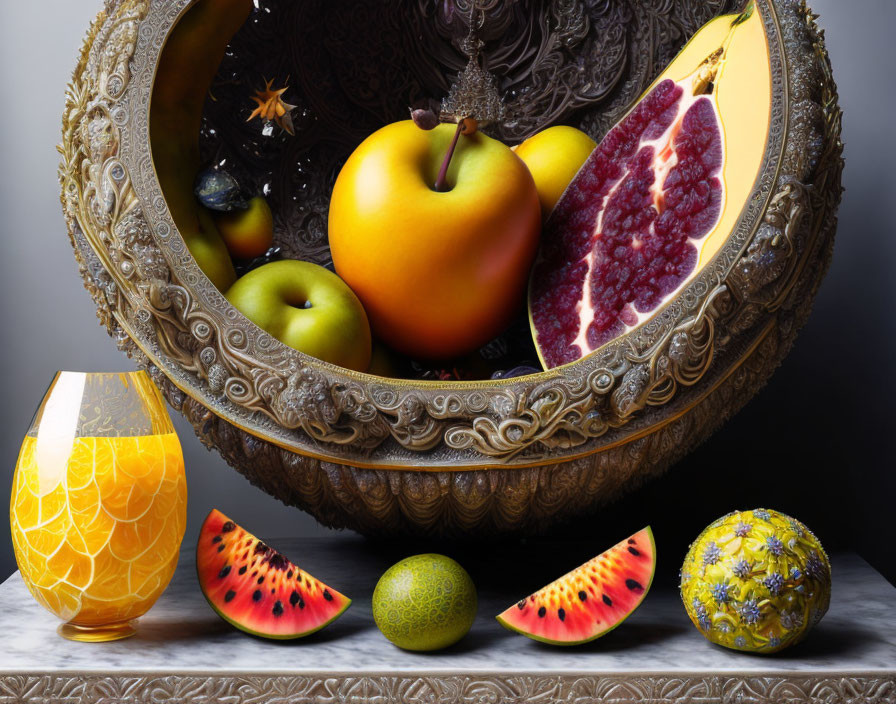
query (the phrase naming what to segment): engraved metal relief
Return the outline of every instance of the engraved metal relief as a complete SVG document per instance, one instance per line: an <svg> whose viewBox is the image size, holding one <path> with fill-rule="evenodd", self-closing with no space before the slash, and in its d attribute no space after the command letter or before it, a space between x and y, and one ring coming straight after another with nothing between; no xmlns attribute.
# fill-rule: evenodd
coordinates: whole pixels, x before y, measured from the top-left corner
<svg viewBox="0 0 896 704"><path fill-rule="evenodd" d="M506 382L459 383L394 382L338 370L286 347L241 317L201 274L172 222L154 174L149 149L148 112L153 70L165 38L189 0L110 0L90 32L67 97L61 149L62 200L80 269L103 323L121 348L150 370L172 404L186 415L202 438L265 490L315 513L324 522L367 529L421 526L434 531L487 523L496 530L541 526L609 499L630 483L663 470L743 404L765 380L791 345L829 260L842 170L839 107L822 36L805 4L796 0L757 0L770 41L773 89L772 119L767 150L754 196L721 253L677 297L649 321L573 366ZM278 242L285 255L327 262L326 217L329 189L344 158L365 135L385 122L406 117L408 104L443 96L466 63L463 41L471 14L466 0L380 4L262 1L267 10L237 35L215 84L202 138L209 159L236 145L253 160L242 165L266 186L277 217ZM489 2L481 34L485 67L498 77L507 115L493 133L512 141L555 121L577 124L598 137L618 118L694 31L709 18L738 4L724 0ZM274 75L289 75L297 136L261 134L226 106L246 98L248 85ZM428 469L416 477L384 468ZM333 55L348 63L343 74L334 69Z"/></svg>
<svg viewBox="0 0 896 704"><path fill-rule="evenodd" d="M59 149L61 155L60 176L63 206L77 253L79 238L85 238L94 257L78 257L85 283L97 302L101 320L108 326L112 325L111 312L124 306L118 282L125 279L135 285L138 279L168 273L157 247L145 231L146 222L139 212L139 203L134 193L127 170L118 158L121 145L119 100L130 80L130 64L135 48L138 27L148 8L148 0L129 0L100 14L89 34L81 59L81 67L69 88L63 118L63 139Z"/></svg>
<svg viewBox="0 0 896 704"><path fill-rule="evenodd" d="M616 675L561 674L557 675L427 675L386 673L366 675L337 675L325 678L310 675L168 676L138 674L107 677L92 674L40 675L7 675L0 679L0 704L10 704L35 700L83 704L112 701L161 704L178 704L186 701L209 702L237 701L243 704L296 701L312 704L339 704L364 701L373 704L464 704L544 702L566 704L665 702L763 704L783 701L792 704L828 704L832 702L871 702L885 704L896 703L896 679L886 675L825 675L803 674L765 676L732 674Z"/></svg>

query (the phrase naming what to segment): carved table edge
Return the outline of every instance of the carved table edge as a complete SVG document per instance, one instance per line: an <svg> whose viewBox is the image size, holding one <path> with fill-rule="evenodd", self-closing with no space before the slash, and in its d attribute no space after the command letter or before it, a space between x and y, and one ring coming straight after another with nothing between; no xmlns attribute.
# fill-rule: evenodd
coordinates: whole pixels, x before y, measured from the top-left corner
<svg viewBox="0 0 896 704"><path fill-rule="evenodd" d="M838 702L885 704L896 703L896 668L889 670L843 671L804 673L797 670L761 674L754 672L666 672L594 673L569 671L496 673L484 671L426 672L417 671L367 672L230 672L225 674L199 671L176 674L133 671L108 675L97 672L62 672L47 674L25 671L0 673L0 703L25 702L104 702L150 702L157 704L192 702L303 702L327 704L363 702L415 704L456 702L482 704L501 704L505 702L610 702L617 704L640 702L741 703L799 702L833 704Z"/></svg>

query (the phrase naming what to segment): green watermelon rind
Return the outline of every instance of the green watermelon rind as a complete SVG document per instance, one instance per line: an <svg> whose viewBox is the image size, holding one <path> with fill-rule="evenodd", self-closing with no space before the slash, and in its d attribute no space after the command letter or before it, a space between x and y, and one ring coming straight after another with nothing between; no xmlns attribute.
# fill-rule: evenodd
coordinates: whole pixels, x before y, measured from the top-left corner
<svg viewBox="0 0 896 704"><path fill-rule="evenodd" d="M640 607L650 590L656 571L656 548L655 539L651 527L647 526L644 530L647 532L651 545L653 558L651 572L645 588L639 599L628 612L613 625L587 638L575 641L560 641L547 638L528 632L509 623L499 615L495 617L499 623L510 631L523 635L533 640L547 644L561 646L575 646L591 642L606 635L614 630L625 621Z"/></svg>
<svg viewBox="0 0 896 704"><path fill-rule="evenodd" d="M309 630L291 634L272 634L253 630L235 620L223 612L213 601L206 592L202 579L199 563L198 550L195 562L198 582L202 593L209 605L220 618L239 630L253 636L270 640L293 640L305 637L317 632L334 622L345 612L352 603L352 599L343 595L345 602L341 609L328 620Z"/></svg>
<svg viewBox="0 0 896 704"><path fill-rule="evenodd" d="M240 623L223 613L213 601L208 596L202 589L203 596L218 616L231 625L241 631L253 636L270 640L293 640L311 635L319 631L332 623L342 615L352 602L351 598L345 597L346 601L342 609L335 613L333 617L314 628L303 632L292 634L271 634L253 630Z"/></svg>

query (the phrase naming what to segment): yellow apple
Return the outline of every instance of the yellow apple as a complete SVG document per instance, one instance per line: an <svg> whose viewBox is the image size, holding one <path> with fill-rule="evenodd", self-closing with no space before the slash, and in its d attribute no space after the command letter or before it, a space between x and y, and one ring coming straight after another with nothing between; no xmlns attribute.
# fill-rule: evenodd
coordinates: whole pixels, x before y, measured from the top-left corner
<svg viewBox="0 0 896 704"><path fill-rule="evenodd" d="M533 135L514 148L517 155L528 167L534 179L541 205L543 219L546 220L567 187L597 145L595 141L582 131L568 126L553 126Z"/></svg>
<svg viewBox="0 0 896 704"><path fill-rule="evenodd" d="M245 274L227 291L226 299L251 321L283 343L309 355L333 364L362 372L367 370L371 356L371 336L368 320L363 307L355 294L337 275L322 267L308 262L289 260L269 262Z"/></svg>
<svg viewBox="0 0 896 704"><path fill-rule="evenodd" d="M385 126L366 139L347 160L335 183L329 210L329 240L335 268L363 302L375 334L394 349L417 358L454 358L477 348L504 330L525 299L525 288L540 236L540 208L533 178L524 164L508 147L474 129L445 124L426 131L409 120Z"/></svg>
<svg viewBox="0 0 896 704"><path fill-rule="evenodd" d="M250 259L263 255L272 246L274 233L272 213L264 197L256 196L249 200L247 209L228 212L215 213L214 217L219 233L232 256L243 259Z"/></svg>

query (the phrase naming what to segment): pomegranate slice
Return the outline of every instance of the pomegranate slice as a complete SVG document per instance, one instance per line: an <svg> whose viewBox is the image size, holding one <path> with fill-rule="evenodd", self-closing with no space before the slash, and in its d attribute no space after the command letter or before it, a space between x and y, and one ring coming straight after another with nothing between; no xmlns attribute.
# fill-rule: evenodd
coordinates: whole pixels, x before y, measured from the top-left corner
<svg viewBox="0 0 896 704"><path fill-rule="evenodd" d="M745 14L716 19L694 37L692 51L685 51L594 150L555 208L546 225L530 285L530 315L535 341L545 369L576 361L648 319L694 275L701 263L701 247L709 234L730 227L748 196L765 144L764 127L744 130L744 140L734 137L736 144L726 145L728 121L737 128L745 121L744 94L734 95L739 88L747 89L747 97L755 95L757 126L767 122L767 85L757 68L746 79L743 69L751 59L755 68L767 50L758 14L751 8ZM746 23L743 38L729 56L735 36ZM720 102L721 80L727 80L725 98ZM732 72L726 66L731 60L737 64ZM731 152L737 155L737 163L730 163ZM681 61L690 63L682 75ZM726 197L736 200L727 209ZM734 168L744 173L732 176Z"/></svg>

